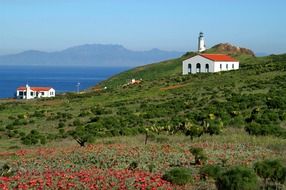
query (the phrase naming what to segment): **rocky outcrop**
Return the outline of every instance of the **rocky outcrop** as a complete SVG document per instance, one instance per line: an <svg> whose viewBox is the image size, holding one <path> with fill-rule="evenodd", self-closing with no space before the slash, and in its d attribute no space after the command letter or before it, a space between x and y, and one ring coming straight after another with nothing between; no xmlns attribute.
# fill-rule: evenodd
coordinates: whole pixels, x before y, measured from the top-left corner
<svg viewBox="0 0 286 190"><path fill-rule="evenodd" d="M227 54L235 56L244 55L248 55L254 57L255 57L255 55L253 51L249 49L236 46L234 46L228 43L221 43L214 46L210 49L206 50L206 53L220 53Z"/></svg>

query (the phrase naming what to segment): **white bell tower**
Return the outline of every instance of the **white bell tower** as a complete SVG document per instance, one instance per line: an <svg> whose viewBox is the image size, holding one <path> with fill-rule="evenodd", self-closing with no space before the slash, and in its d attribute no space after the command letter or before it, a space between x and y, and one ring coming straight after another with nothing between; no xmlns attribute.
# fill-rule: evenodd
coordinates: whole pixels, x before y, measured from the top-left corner
<svg viewBox="0 0 286 190"><path fill-rule="evenodd" d="M201 32L199 33L198 44L198 51L199 53L205 51L206 49L204 38L204 34Z"/></svg>

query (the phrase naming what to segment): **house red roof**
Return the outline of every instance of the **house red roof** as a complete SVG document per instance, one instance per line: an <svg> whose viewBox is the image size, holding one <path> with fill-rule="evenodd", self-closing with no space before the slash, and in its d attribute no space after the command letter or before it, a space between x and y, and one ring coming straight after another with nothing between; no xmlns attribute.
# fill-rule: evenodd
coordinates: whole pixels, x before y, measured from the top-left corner
<svg viewBox="0 0 286 190"><path fill-rule="evenodd" d="M29 88L33 91L41 92L44 91L48 91L53 87L31 87ZM25 91L28 89L25 87L20 87L16 89L19 91Z"/></svg>
<svg viewBox="0 0 286 190"><path fill-rule="evenodd" d="M222 61L229 62L238 61L233 58L227 55L223 54L201 54L199 55L210 60L215 61Z"/></svg>

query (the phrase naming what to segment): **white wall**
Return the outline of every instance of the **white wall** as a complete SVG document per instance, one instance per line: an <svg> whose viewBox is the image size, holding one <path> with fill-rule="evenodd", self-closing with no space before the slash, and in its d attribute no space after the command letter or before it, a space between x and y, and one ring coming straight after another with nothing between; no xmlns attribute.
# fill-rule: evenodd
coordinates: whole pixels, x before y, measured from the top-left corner
<svg viewBox="0 0 286 190"><path fill-rule="evenodd" d="M55 91L52 87L48 92L48 97L55 97Z"/></svg>
<svg viewBox="0 0 286 190"><path fill-rule="evenodd" d="M184 61L183 60L182 69L183 75L185 75L189 74L188 67L190 63L191 65L191 74L196 74L197 72L196 66L198 62L199 63L201 64L201 73L203 73L207 72L206 68L206 64L209 64L209 72L218 72L222 71L235 70L239 69L239 62L215 62L203 57L199 55L197 55L195 56ZM223 67L221 68L220 69L220 64ZM232 65L234 65L234 68L232 68ZM228 64L228 69L227 67Z"/></svg>
<svg viewBox="0 0 286 190"><path fill-rule="evenodd" d="M185 75L189 74L188 69L188 65L191 64L192 68L192 69L191 73L193 74L197 73L196 68L197 63L200 63L201 67L201 73L205 73L206 71L206 64L209 64L209 72L214 72L214 62L199 55L198 55L183 61L183 65L182 72L183 70L183 75Z"/></svg>
<svg viewBox="0 0 286 190"><path fill-rule="evenodd" d="M24 95L25 92L22 93L24 94L20 96L19 93L21 92L17 90L17 98L30 99L45 97L55 97L55 89L52 88L48 91L38 92L38 96L37 97L37 92L35 91L33 91L29 88L27 88L26 95ZM33 96L31 96L31 92L33 92ZM42 94L43 93L45 94Z"/></svg>
<svg viewBox="0 0 286 190"><path fill-rule="evenodd" d="M235 70L239 69L239 62L215 62L214 65L215 65L214 72L227 71L231 70ZM234 68L232 67L233 65L234 67Z"/></svg>
<svg viewBox="0 0 286 190"><path fill-rule="evenodd" d="M39 97L55 97L55 91L52 87L49 91L44 91L44 93L42 96L42 92L40 92Z"/></svg>

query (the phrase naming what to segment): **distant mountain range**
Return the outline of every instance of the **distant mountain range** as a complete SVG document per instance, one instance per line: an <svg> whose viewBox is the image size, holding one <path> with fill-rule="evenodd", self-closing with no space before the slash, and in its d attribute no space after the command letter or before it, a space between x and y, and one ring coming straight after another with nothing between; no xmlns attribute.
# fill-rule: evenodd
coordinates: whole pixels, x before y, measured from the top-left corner
<svg viewBox="0 0 286 190"><path fill-rule="evenodd" d="M6 55L0 56L0 65L53 65L86 66L101 66L105 67L112 66L136 66L156 62L181 56L184 52L168 51L163 51L158 49L154 49L147 51L135 51L129 50L124 47L120 45L113 45L91 44L77 46L62 50L64 51L50 52L51 53L46 52L31 50L16 54Z"/></svg>

